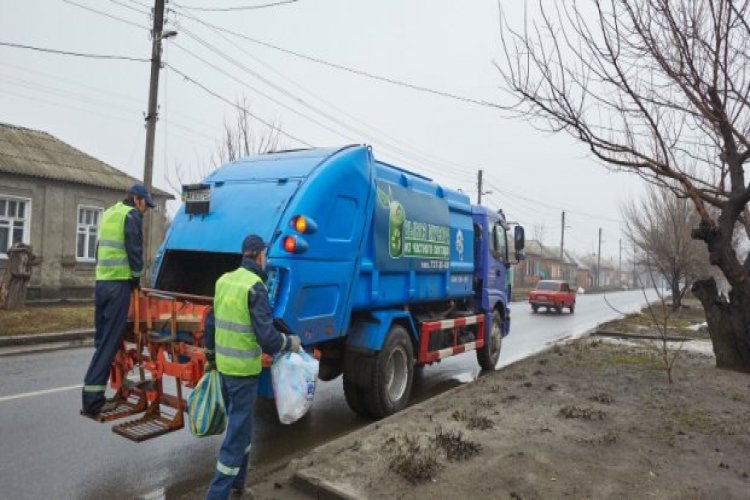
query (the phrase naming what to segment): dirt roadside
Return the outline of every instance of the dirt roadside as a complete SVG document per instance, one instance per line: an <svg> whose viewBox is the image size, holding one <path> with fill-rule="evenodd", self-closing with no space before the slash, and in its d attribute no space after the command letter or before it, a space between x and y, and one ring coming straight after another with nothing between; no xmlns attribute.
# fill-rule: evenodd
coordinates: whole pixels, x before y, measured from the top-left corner
<svg viewBox="0 0 750 500"><path fill-rule="evenodd" d="M341 497L364 498L693 498L747 499L750 493L750 375L717 370L710 355L684 352L674 370L675 383L670 386L653 349L588 338L553 349L450 391L317 448L260 480L251 469L250 482L256 498L331 498L330 491L339 490ZM299 487L321 482L326 487L303 495Z"/></svg>
<svg viewBox="0 0 750 500"><path fill-rule="evenodd" d="M94 306L88 305L71 305L30 307L16 310L0 310L0 336L21 335L27 335L41 333L58 332L90 328L94 327Z"/></svg>

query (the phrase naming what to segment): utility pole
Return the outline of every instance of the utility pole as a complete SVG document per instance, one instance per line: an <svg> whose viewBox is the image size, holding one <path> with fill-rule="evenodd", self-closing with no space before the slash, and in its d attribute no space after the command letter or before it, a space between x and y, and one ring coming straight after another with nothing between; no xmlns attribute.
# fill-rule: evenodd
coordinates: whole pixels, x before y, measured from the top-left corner
<svg viewBox="0 0 750 500"><path fill-rule="evenodd" d="M598 243L597 269L597 279L596 277L597 282L596 284L598 290L600 287L600 274L601 252L602 232L602 228L599 228L599 233L598 231L599 236Z"/></svg>
<svg viewBox="0 0 750 500"><path fill-rule="evenodd" d="M483 170L479 168L478 172L477 181L478 190L477 199L477 205L481 205L482 201L483 187Z"/></svg>
<svg viewBox="0 0 750 500"><path fill-rule="evenodd" d="M565 223L565 211L562 211L561 218L561 235L560 252L560 256L559 256L561 263L563 262L564 254L564 245Z"/></svg>
<svg viewBox="0 0 750 500"><path fill-rule="evenodd" d="M152 46L148 107L145 119L146 123L146 140L143 182L147 191L151 193L153 185L153 166L156 128L158 116L158 88L161 63L165 0L155 0L153 13ZM151 230L153 217L150 212L144 218L143 228L144 240L144 253L145 269L151 268Z"/></svg>
<svg viewBox="0 0 750 500"><path fill-rule="evenodd" d="M621 289L622 287L622 240L620 237L619 242L619 256L618 275L618 285Z"/></svg>

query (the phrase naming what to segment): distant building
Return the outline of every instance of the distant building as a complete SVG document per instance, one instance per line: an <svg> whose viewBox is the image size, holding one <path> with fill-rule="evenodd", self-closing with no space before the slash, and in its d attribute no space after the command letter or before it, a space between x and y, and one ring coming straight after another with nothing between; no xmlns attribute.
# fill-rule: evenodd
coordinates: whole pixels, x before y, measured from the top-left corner
<svg viewBox="0 0 750 500"><path fill-rule="evenodd" d="M138 180L109 165L88 155L45 132L0 123L0 273L5 268L7 261L7 249L16 241L31 244L37 260L29 287L29 298L90 297L93 291L97 231L103 210L125 197L127 189ZM152 259L166 229L165 202L173 196L156 188L152 195L157 206L151 220Z"/></svg>
<svg viewBox="0 0 750 500"><path fill-rule="evenodd" d="M571 255L565 252L561 261L559 247L548 247L535 240L528 240L524 248L526 259L516 266L514 277L514 287L533 287L539 280L550 279L564 280L570 283L575 283L577 265Z"/></svg>

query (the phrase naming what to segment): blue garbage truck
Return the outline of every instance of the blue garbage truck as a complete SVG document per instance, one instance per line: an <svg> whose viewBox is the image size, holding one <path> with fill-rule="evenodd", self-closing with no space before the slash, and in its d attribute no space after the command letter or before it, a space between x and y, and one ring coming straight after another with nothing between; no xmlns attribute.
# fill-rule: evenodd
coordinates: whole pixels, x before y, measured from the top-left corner
<svg viewBox="0 0 750 500"><path fill-rule="evenodd" d="M481 369L492 370L496 366L503 338L510 331L510 267L522 257L524 229L517 225L512 235L515 255L509 255L509 224L503 213L471 204L468 196L419 174L375 159L369 146L353 145L344 147L297 150L247 157L220 167L199 184L184 186L183 203L172 223L157 256L151 281L155 290L187 296L212 296L217 278L240 265L239 244L248 233L257 233L268 242L268 291L277 325L300 336L304 347L320 355L320 380L331 380L342 375L345 399L354 412L378 419L401 410L409 400L415 369L457 354L474 351Z"/></svg>

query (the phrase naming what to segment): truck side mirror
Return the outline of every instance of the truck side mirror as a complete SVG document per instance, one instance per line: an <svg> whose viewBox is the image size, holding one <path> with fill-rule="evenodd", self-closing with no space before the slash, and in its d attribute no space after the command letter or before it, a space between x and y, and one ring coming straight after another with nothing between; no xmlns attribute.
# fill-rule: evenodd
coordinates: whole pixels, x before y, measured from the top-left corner
<svg viewBox="0 0 750 500"><path fill-rule="evenodd" d="M523 250L525 243L525 232L523 226L515 226L514 231L514 247L517 252Z"/></svg>

